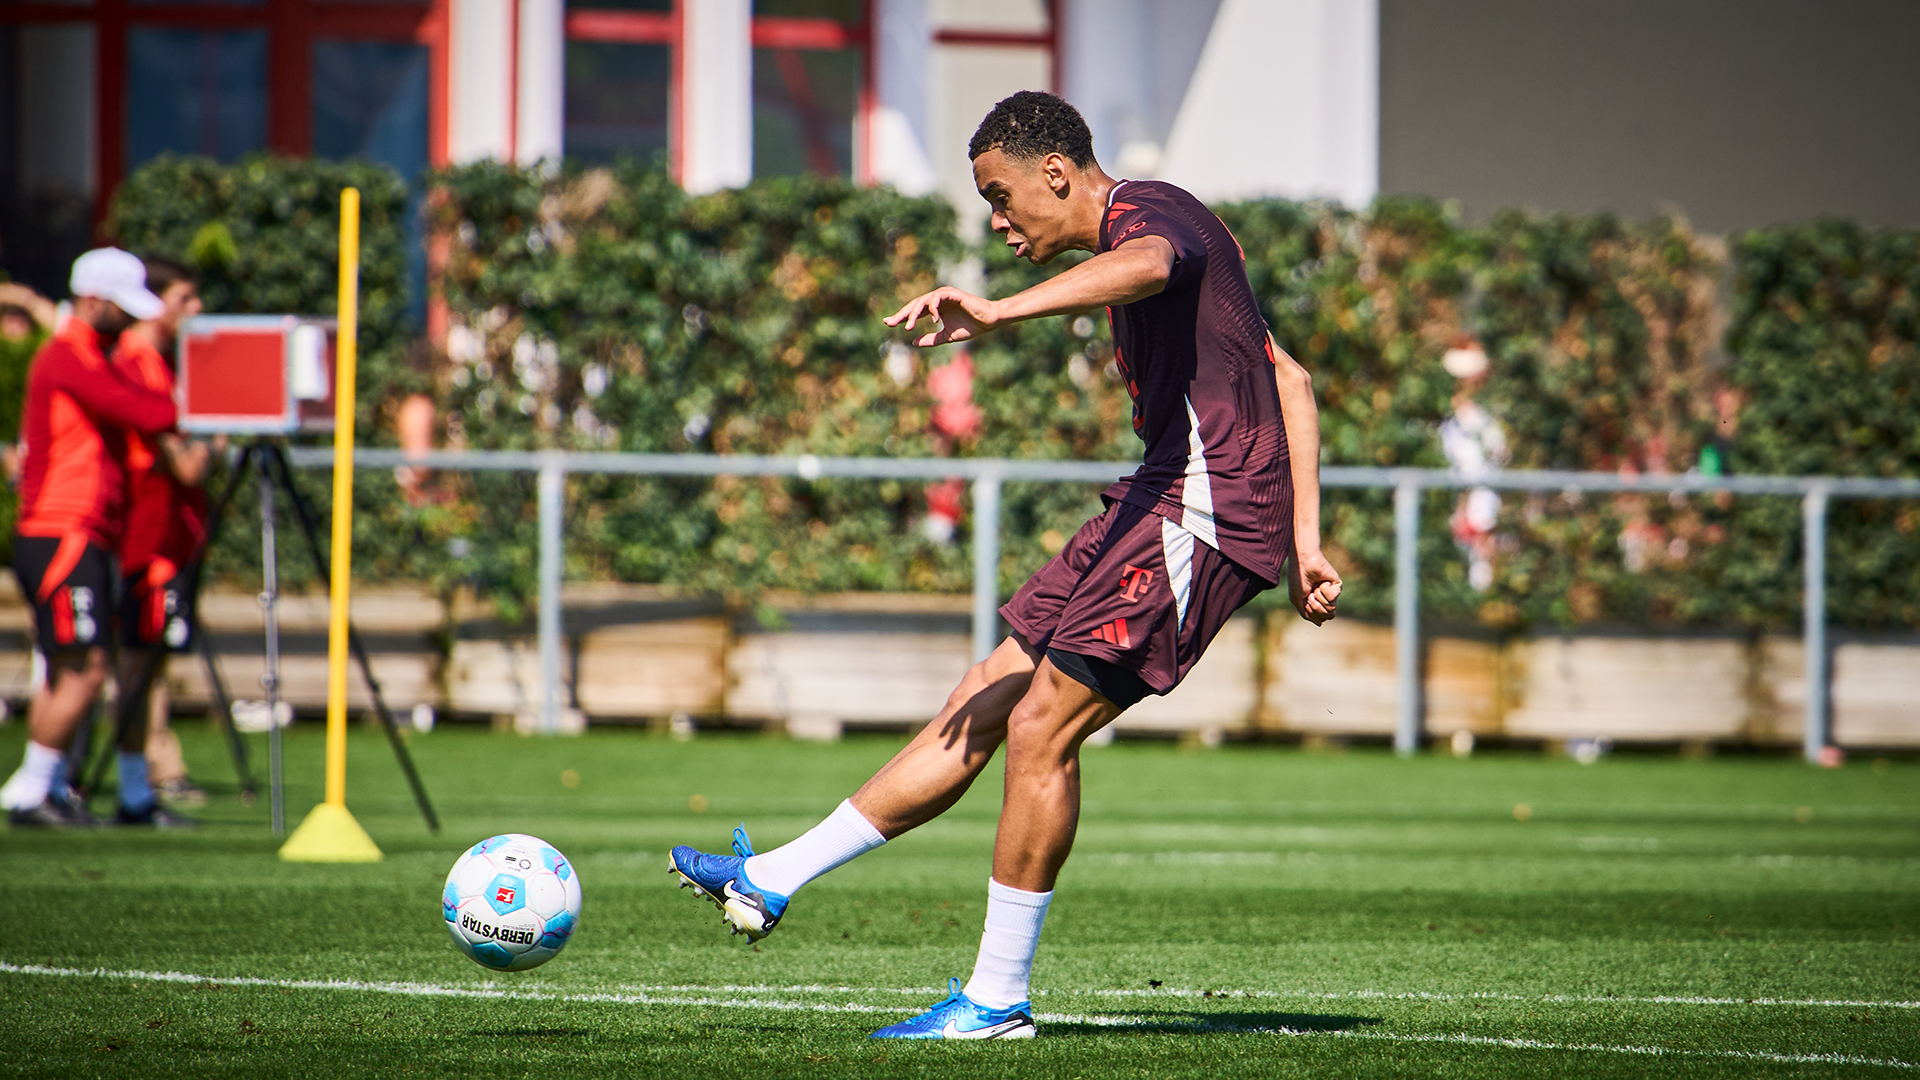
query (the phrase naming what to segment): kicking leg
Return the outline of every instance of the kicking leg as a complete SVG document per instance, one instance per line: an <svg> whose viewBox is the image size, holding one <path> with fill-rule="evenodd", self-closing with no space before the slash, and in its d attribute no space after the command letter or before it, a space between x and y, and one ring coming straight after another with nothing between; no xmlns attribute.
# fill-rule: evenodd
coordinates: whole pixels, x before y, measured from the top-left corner
<svg viewBox="0 0 1920 1080"><path fill-rule="evenodd" d="M743 830L735 830L735 856L711 856L682 845L670 852L670 870L721 908L732 928L755 939L765 936L780 919L791 896L807 882L938 816L960 799L1006 737L1008 717L1027 689L1034 670L1034 659L1016 637L1003 643L988 659L971 667L936 719L824 821L789 844L762 854L754 854Z"/></svg>
<svg viewBox="0 0 1920 1080"><path fill-rule="evenodd" d="M937 717L857 791L850 801L889 840L937 817L962 797L1006 738L1010 714L1027 693L1035 673L1035 659L1016 635L1003 642L987 659L971 668Z"/></svg>

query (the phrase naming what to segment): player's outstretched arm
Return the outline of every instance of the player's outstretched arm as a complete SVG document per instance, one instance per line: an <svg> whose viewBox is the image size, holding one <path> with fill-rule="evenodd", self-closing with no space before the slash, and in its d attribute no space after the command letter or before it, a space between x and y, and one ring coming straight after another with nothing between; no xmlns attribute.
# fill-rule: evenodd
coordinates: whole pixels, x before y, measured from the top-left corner
<svg viewBox="0 0 1920 1080"><path fill-rule="evenodd" d="M176 422L176 407L170 396L131 382L111 369L101 373L76 361L53 370L55 388L67 393L82 405L112 421L124 424L146 436L173 428Z"/></svg>
<svg viewBox="0 0 1920 1080"><path fill-rule="evenodd" d="M923 347L973 340L1000 326L1024 320L1134 302L1162 292L1172 271L1175 254L1171 244L1160 236L1147 235L1085 261L1038 285L1001 300L988 300L947 285L914 299L883 321L889 326L911 331L922 318L937 320L941 329L918 336L912 343Z"/></svg>
<svg viewBox="0 0 1920 1080"><path fill-rule="evenodd" d="M1322 553L1320 531L1320 489L1318 467L1320 446L1318 416L1309 373L1268 337L1275 361L1275 375L1288 444L1294 495L1294 558L1287 570L1290 600L1303 617L1318 626L1335 617L1342 581L1337 571Z"/></svg>

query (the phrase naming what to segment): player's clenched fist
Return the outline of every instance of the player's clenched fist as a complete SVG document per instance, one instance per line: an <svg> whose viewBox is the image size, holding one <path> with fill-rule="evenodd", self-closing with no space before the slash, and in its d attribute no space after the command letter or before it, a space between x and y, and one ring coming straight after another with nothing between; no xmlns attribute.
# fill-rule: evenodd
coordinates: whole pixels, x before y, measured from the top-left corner
<svg viewBox="0 0 1920 1080"><path fill-rule="evenodd" d="M1340 576L1324 555L1314 552L1294 557L1288 569L1288 581L1290 600L1303 617L1317 626L1335 617L1337 600L1343 585Z"/></svg>

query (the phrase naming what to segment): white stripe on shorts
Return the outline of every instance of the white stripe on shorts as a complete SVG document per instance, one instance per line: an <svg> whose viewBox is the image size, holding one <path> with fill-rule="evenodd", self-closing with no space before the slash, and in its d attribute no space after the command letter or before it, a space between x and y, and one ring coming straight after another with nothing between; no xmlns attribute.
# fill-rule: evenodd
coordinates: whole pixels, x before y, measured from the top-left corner
<svg viewBox="0 0 1920 1080"><path fill-rule="evenodd" d="M1161 518L1163 551L1168 583L1174 594L1178 623L1183 626L1191 597L1192 565L1195 536L1169 519Z"/></svg>

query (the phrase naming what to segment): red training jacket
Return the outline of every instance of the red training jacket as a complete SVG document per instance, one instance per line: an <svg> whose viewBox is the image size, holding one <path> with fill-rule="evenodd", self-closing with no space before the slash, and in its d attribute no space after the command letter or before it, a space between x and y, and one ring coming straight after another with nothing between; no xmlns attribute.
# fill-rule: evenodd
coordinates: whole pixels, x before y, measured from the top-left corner
<svg viewBox="0 0 1920 1080"><path fill-rule="evenodd" d="M150 436L174 427L177 412L170 397L128 382L109 363L92 326L70 317L60 331L40 348L30 365L22 424L23 463L17 531L22 536L59 537L82 535L105 550L112 551L123 527L125 428Z"/></svg>

